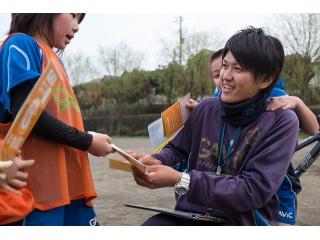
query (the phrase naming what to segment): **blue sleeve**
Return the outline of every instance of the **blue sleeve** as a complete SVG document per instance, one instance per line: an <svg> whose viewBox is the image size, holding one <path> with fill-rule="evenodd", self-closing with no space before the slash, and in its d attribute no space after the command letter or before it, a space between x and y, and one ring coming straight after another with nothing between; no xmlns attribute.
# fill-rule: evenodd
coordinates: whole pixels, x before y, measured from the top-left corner
<svg viewBox="0 0 320 240"><path fill-rule="evenodd" d="M31 36L24 34L16 34L9 38L7 42L2 46L0 53L1 66L0 83L0 99L2 104L4 108L10 111L11 104L10 97L10 90L18 85L27 81L30 81L33 86L36 81L41 74L42 69L43 55L41 50L39 46L35 40Z"/></svg>
<svg viewBox="0 0 320 240"><path fill-rule="evenodd" d="M275 87L271 90L271 91L269 95L269 97L277 97L284 96L288 96L288 94L283 90L279 88Z"/></svg>
<svg viewBox="0 0 320 240"><path fill-rule="evenodd" d="M216 87L214 92L213 97L220 97L221 95L221 91Z"/></svg>
<svg viewBox="0 0 320 240"><path fill-rule="evenodd" d="M288 95L285 90L286 86L285 82L282 78L278 78L277 81L276 85L273 87L269 95L269 97L273 97L288 96Z"/></svg>

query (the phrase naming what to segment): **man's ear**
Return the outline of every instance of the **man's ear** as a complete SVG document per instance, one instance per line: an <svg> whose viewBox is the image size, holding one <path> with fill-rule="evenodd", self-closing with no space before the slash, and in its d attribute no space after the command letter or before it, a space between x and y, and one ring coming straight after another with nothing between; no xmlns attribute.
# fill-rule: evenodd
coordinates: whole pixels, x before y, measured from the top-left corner
<svg viewBox="0 0 320 240"><path fill-rule="evenodd" d="M267 88L273 83L274 79L274 77L269 77L269 78L261 80L259 84L260 85L260 89L262 90Z"/></svg>

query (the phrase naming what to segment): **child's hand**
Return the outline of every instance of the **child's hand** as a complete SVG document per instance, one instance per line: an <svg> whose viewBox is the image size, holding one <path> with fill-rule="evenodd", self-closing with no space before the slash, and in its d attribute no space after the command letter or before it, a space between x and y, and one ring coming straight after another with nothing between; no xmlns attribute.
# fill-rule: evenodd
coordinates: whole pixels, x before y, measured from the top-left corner
<svg viewBox="0 0 320 240"><path fill-rule="evenodd" d="M95 133L91 135L93 136L93 137L91 146L89 147L88 152L93 155L96 156L101 157L99 156L104 156L114 151L110 145L113 139L106 134Z"/></svg>
<svg viewBox="0 0 320 240"><path fill-rule="evenodd" d="M191 98L187 104L187 107L192 111L199 103L196 101L192 99Z"/></svg>
<svg viewBox="0 0 320 240"><path fill-rule="evenodd" d="M127 151L128 155L129 154L136 159L142 163L147 166L156 165L162 165L162 162L159 160L150 155L144 153L140 153L131 151Z"/></svg>
<svg viewBox="0 0 320 240"><path fill-rule="evenodd" d="M13 162L9 160L10 161L0 161L0 170L8 168L13 164ZM2 180L6 180L6 175L7 174L3 173L3 171L0 171L0 181Z"/></svg>
<svg viewBox="0 0 320 240"><path fill-rule="evenodd" d="M280 97L276 97L272 98L271 102L269 103L267 107L267 111L274 111L280 109L286 110L287 109L295 109L300 102L301 101L298 97L292 96L284 96Z"/></svg>
<svg viewBox="0 0 320 240"><path fill-rule="evenodd" d="M26 182L28 175L28 173L24 171L27 168L34 164L34 160L22 160L20 156L16 156L12 161L12 164L5 169L3 169L2 178L0 181L0 187L7 190L20 195L20 194L21 193L16 190L20 188L26 187L27 183Z"/></svg>
<svg viewBox="0 0 320 240"><path fill-rule="evenodd" d="M14 163L11 161L0 161L0 169L4 169L9 167ZM1 176L0 174L0 178L1 180Z"/></svg>

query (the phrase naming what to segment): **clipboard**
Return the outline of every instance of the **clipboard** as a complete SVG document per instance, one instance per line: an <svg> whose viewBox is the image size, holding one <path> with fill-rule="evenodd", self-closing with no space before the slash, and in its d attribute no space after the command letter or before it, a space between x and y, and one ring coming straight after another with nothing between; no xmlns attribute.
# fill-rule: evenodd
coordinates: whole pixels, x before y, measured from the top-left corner
<svg viewBox="0 0 320 240"><path fill-rule="evenodd" d="M113 144L111 144L111 147L119 154L128 161L134 166L144 173L148 172L147 171L147 166L137 160L131 156L122 149Z"/></svg>
<svg viewBox="0 0 320 240"><path fill-rule="evenodd" d="M217 223L226 223L229 222L225 219L219 218L211 215L200 213L183 211L174 209L157 207L153 207L141 205L124 204L124 206L134 208L145 210L154 211L160 213L185 219L200 221L214 222Z"/></svg>

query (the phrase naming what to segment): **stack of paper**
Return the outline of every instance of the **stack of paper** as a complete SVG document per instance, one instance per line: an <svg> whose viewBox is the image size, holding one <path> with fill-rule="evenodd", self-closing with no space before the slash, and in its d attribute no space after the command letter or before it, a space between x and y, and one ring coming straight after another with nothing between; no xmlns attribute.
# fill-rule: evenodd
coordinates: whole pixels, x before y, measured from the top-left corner
<svg viewBox="0 0 320 240"><path fill-rule="evenodd" d="M154 152L159 152L175 135L183 126L190 115L190 109L186 106L190 99L190 93L189 93L161 113L161 118L160 118L148 125L148 132L151 146L154 150Z"/></svg>
<svg viewBox="0 0 320 240"><path fill-rule="evenodd" d="M155 150L152 151L155 153L160 151L177 133L183 126L189 117L190 115L190 109L186 106L190 99L190 93L189 93L161 113L161 118L160 118L148 125L148 130L150 142L151 147ZM111 158L109 158L109 168L125 171L132 171L132 164L143 172L146 172L146 166L142 164L133 158L124 151L118 147L112 144L112 147L123 157L129 161L129 162L124 161Z"/></svg>

